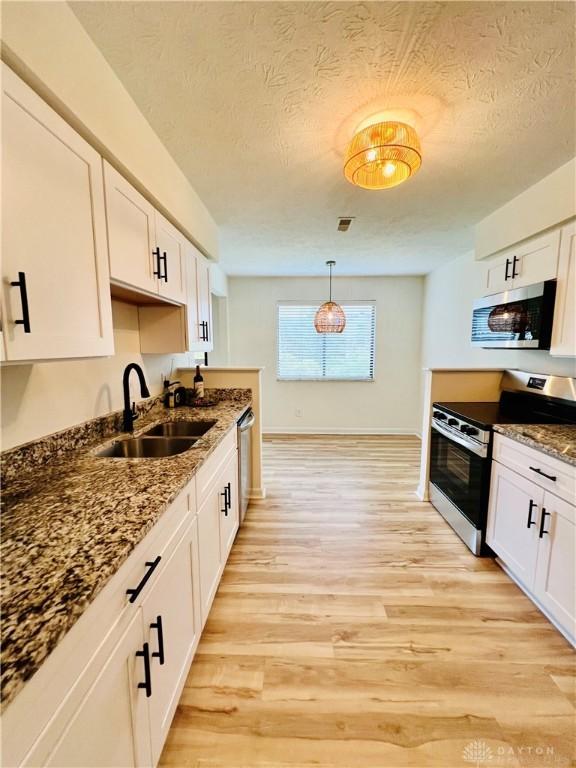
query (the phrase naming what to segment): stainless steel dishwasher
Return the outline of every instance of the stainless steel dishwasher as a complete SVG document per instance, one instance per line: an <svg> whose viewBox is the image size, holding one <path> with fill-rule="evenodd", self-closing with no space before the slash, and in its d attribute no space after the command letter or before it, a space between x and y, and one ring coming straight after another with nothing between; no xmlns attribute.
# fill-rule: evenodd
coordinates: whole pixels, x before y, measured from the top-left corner
<svg viewBox="0 0 576 768"><path fill-rule="evenodd" d="M238 430L238 452L239 474L239 484L238 495L240 507L240 525L243 521L249 504L249 494L251 483L251 431L255 421L255 417L251 408L239 419L237 426Z"/></svg>

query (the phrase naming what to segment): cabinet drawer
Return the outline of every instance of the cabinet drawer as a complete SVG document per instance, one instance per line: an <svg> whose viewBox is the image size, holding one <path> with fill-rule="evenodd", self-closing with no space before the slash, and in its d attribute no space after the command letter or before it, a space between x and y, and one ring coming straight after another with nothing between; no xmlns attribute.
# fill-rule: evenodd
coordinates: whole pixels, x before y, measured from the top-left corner
<svg viewBox="0 0 576 768"><path fill-rule="evenodd" d="M502 464L539 485L541 487L572 503L576 494L576 468L555 458L500 434L495 434L493 458Z"/></svg>
<svg viewBox="0 0 576 768"><path fill-rule="evenodd" d="M234 428L228 433L214 451L200 468L196 475L196 493L199 506L203 503L212 486L217 479L219 473L228 458L230 453L236 449L237 445L237 430Z"/></svg>

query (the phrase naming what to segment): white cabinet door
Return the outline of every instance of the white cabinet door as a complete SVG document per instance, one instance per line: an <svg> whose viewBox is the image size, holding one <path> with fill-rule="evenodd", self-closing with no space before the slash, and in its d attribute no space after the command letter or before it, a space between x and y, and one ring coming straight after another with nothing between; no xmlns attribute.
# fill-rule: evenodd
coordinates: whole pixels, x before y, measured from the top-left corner
<svg viewBox="0 0 576 768"><path fill-rule="evenodd" d="M209 263L202 255L198 253L197 258L197 287L198 303L199 325L199 333L201 341L200 349L207 351L211 351L213 347L212 324L212 308L210 284Z"/></svg>
<svg viewBox="0 0 576 768"><path fill-rule="evenodd" d="M13 361L110 355L114 353L108 266L106 252L106 226L101 159L94 149L7 67L2 65L2 312L6 360Z"/></svg>
<svg viewBox="0 0 576 768"><path fill-rule="evenodd" d="M202 342L202 332L200 324L200 320L198 296L198 250L190 243L186 241L186 263L187 285L187 305L186 309L187 323L187 347L189 351L200 350Z"/></svg>
<svg viewBox="0 0 576 768"><path fill-rule="evenodd" d="M488 295L501 292L512 288L510 261L509 257L503 258L499 258L492 260L488 263L486 275L485 292Z"/></svg>
<svg viewBox="0 0 576 768"><path fill-rule="evenodd" d="M110 275L112 280L154 294L158 294L158 283L157 274L159 267L158 253L156 249L155 216L155 209L130 183L104 160L104 170L110 265Z"/></svg>
<svg viewBox="0 0 576 768"><path fill-rule="evenodd" d="M517 258L513 266L513 287L518 288L548 280L556 279L557 275L560 236L560 230L537 237L518 247L513 255Z"/></svg>
<svg viewBox="0 0 576 768"><path fill-rule="evenodd" d="M488 544L503 561L514 575L528 588L532 588L534 579L538 546L538 527L544 494L543 489L495 461L492 461L492 470L486 540Z"/></svg>
<svg viewBox="0 0 576 768"><path fill-rule="evenodd" d="M199 560L200 566L200 581L202 620L202 626L206 622L213 600L217 590L221 573L220 542L220 520L224 507L223 488L219 486L210 490L203 500L199 498L198 527Z"/></svg>
<svg viewBox="0 0 576 768"><path fill-rule="evenodd" d="M222 500L229 502L223 505L223 511L220 522L221 560L225 565L239 526L238 472L238 455L236 450L230 457L222 473L220 482L221 492L225 493L227 497Z"/></svg>
<svg viewBox="0 0 576 768"><path fill-rule="evenodd" d="M185 304L187 291L185 263L186 259L185 252L185 239L177 229L163 216L155 210L156 247L160 249L161 263L158 285L160 296Z"/></svg>
<svg viewBox="0 0 576 768"><path fill-rule="evenodd" d="M540 533L537 568L534 589L534 594L544 607L572 637L576 637L576 507L548 492L544 496L543 513L539 518L539 533Z"/></svg>
<svg viewBox="0 0 576 768"><path fill-rule="evenodd" d="M561 236L556 297L552 339L550 354L561 356L576 356L576 222L572 222L561 230Z"/></svg>
<svg viewBox="0 0 576 768"><path fill-rule="evenodd" d="M149 699L153 765L158 762L199 638L200 628L199 617L194 605L193 575L195 568L194 559L198 556L193 546L192 525L188 525L177 547L159 575L154 587L143 604L144 619L151 658L152 695Z"/></svg>
<svg viewBox="0 0 576 768"><path fill-rule="evenodd" d="M139 609L132 621L91 688L68 724L59 742L44 764L56 768L90 768L94 767L119 768L151 765L148 701L145 690L137 686L145 679L144 658L135 654L143 651L143 637L142 614Z"/></svg>

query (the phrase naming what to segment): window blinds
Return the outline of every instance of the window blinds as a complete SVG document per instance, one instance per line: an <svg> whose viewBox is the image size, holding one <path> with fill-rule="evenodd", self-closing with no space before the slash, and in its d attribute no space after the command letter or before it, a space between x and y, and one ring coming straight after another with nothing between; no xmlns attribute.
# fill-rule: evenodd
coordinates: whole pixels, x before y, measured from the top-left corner
<svg viewBox="0 0 576 768"><path fill-rule="evenodd" d="M279 302L277 321L277 379L288 380L352 380L371 381L374 377L375 311L375 301L361 301L341 304L346 316L346 327L342 333L318 334L314 327L314 316L321 302Z"/></svg>

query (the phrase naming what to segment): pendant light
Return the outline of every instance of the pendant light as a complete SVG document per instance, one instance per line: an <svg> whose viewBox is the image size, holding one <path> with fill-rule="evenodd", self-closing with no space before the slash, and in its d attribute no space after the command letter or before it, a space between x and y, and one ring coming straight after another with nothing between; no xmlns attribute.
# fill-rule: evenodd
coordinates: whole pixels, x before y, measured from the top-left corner
<svg viewBox="0 0 576 768"><path fill-rule="evenodd" d="M346 318L343 309L336 303L332 301L332 268L336 262L327 260L326 264L329 268L329 283L330 287L329 292L329 301L322 304L317 311L315 316L314 323L315 328L318 333L342 333L346 324Z"/></svg>
<svg viewBox="0 0 576 768"><path fill-rule="evenodd" d="M413 127L405 123L396 121L386 121L370 125L356 133L349 144L344 167L345 178L353 184L369 190L378 190L393 187L404 182L417 172L421 164L421 150L418 137Z"/></svg>

